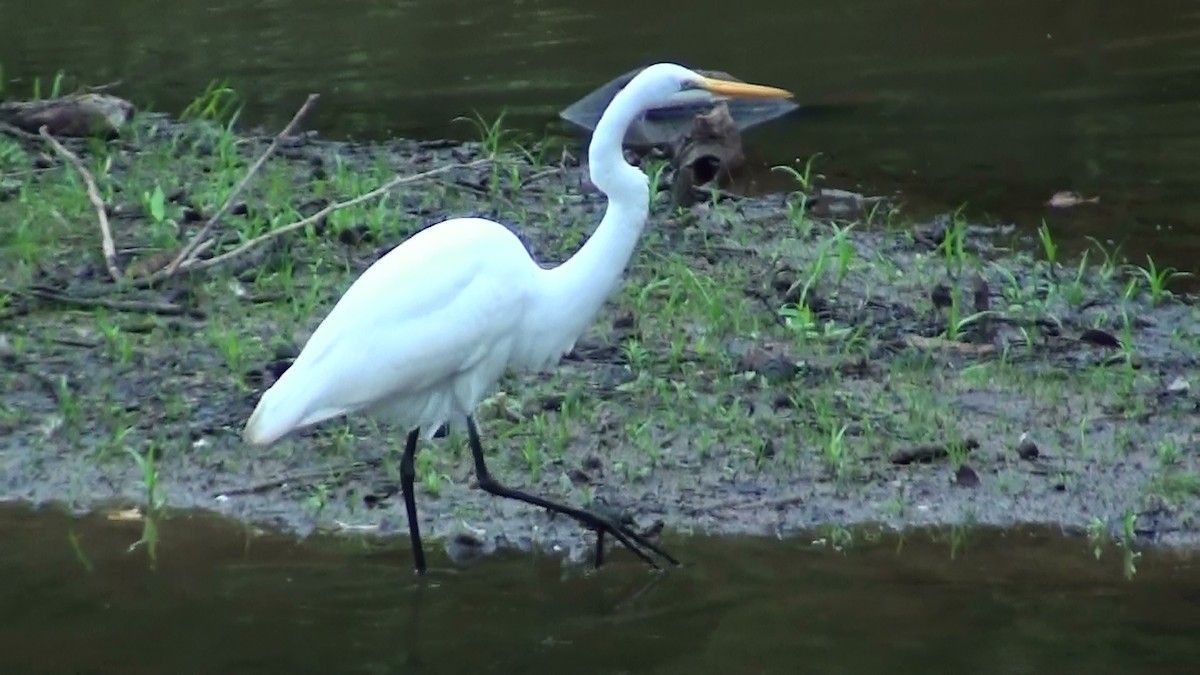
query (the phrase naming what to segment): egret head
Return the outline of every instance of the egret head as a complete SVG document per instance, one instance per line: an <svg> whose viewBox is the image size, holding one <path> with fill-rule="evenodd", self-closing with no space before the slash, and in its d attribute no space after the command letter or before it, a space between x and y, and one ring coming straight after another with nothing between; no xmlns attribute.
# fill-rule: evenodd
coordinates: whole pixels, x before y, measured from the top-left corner
<svg viewBox="0 0 1200 675"><path fill-rule="evenodd" d="M597 124L589 148L589 172L593 183L612 200L616 197L625 203L643 205L648 202L646 174L624 162L623 141L630 125L647 110L732 97L763 98L790 98L792 93L779 88L711 78L677 64L659 63L643 68L613 97Z"/></svg>
<svg viewBox="0 0 1200 675"><path fill-rule="evenodd" d="M783 89L767 86L710 78L682 66L670 63L659 63L643 68L624 88L625 95L634 97L641 108L660 107L686 103L698 98L706 99L735 97L744 98L791 98L793 93Z"/></svg>

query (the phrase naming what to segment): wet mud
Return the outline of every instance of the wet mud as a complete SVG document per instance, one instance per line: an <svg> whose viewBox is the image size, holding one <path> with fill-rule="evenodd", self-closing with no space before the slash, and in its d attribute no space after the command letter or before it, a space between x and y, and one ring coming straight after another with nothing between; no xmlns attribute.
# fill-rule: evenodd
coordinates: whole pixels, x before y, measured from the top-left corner
<svg viewBox="0 0 1200 675"><path fill-rule="evenodd" d="M817 178L789 193L751 197L703 190L688 208L670 209L670 170L655 175L661 190L624 282L570 355L549 375L508 375L477 415L492 472L506 484L572 504L615 509L669 540L692 533L747 533L773 537L873 523L888 526L1039 523L1155 544L1194 545L1200 536L1200 402L1200 308L1195 297L1158 292L1153 272L1129 266L1098 244L1085 259L1049 261L1046 246L1024 229L974 225L951 215L912 223L898 201L840 191ZM272 140L270 135L230 135L217 125L141 114L119 139L65 142L96 173L124 280L110 279L93 208L75 170L37 137L9 137L0 184L6 269L0 276L0 498L81 510L144 507L150 498L166 509L199 507L295 534L339 530L408 537L397 472L403 433L383 421L333 420L260 451L242 444L239 432L261 392L282 373L314 327L357 274L405 237L450 215L482 215L513 226L539 261L552 265L572 254L600 219L605 198L590 187L576 147L532 142L491 155L485 143L415 142L356 144L300 135L285 139L217 225L197 261L237 252L219 263L172 275L160 274ZM418 461L418 508L427 545L459 559L505 548L549 550L586 562L595 536L565 519L485 494L476 487L463 432L453 429L422 448ZM256 237L378 187L394 175L409 175L484 158L491 161L430 176L236 252Z"/></svg>

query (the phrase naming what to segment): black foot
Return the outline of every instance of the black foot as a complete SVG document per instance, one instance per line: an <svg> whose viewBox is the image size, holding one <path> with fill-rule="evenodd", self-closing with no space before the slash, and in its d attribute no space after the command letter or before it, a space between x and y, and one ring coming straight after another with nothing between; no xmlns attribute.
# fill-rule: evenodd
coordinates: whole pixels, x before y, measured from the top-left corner
<svg viewBox="0 0 1200 675"><path fill-rule="evenodd" d="M490 494L520 501L568 516L598 533L597 566L602 562L603 536L608 533L648 564L657 569L662 568L647 551L653 552L676 566L681 563L655 544L629 528L626 524L617 522L612 518L588 511L560 504L501 485L490 476L484 460L477 429L473 418L467 417L467 424L469 441L473 456L479 486Z"/></svg>
<svg viewBox="0 0 1200 675"><path fill-rule="evenodd" d="M625 520L619 521L609 516L587 511L579 511L589 517L585 519L573 516L586 527L597 532L596 548L594 558L594 565L597 569L603 564L605 539L606 535L610 534L627 548L656 569L662 569L644 549L656 554L675 566L680 566L679 561L647 538L631 529ZM573 515L563 510L568 515Z"/></svg>
<svg viewBox="0 0 1200 675"><path fill-rule="evenodd" d="M661 556L677 567L680 563L675 558L648 540L645 534L639 534L632 530L633 520L626 516L618 516L606 509L602 511L592 511L593 514L608 521L616 527L621 528L626 536ZM604 558L606 536L610 530L606 528L596 528L586 524L584 525L597 532L596 546L594 556L594 567L598 569L603 564ZM631 549L638 553L642 553L635 549Z"/></svg>

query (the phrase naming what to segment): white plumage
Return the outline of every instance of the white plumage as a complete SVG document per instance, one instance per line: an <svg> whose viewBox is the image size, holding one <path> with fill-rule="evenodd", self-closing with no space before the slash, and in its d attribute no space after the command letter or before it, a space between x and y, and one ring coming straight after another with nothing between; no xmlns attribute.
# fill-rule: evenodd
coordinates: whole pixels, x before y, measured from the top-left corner
<svg viewBox="0 0 1200 675"><path fill-rule="evenodd" d="M481 219L451 219L419 233L378 260L355 281L311 337L294 363L262 398L246 427L246 441L267 445L292 430L365 409L407 430L420 426L426 439L452 417L472 410L515 357L526 356L543 345L532 345L522 329L545 270L533 264L515 234L497 223Z"/></svg>
<svg viewBox="0 0 1200 675"><path fill-rule="evenodd" d="M244 440L255 445L268 445L293 431L337 416L359 413L374 415L428 440L443 423L465 420L474 430L471 413L507 369L543 369L556 363L575 343L619 281L648 215L649 193L646 175L624 161L621 141L630 122L645 109L690 88L705 88L717 94L778 97L791 95L775 88L708 79L676 64L659 64L646 68L615 96L598 124L589 147L589 166L593 183L608 196L608 206L600 225L580 250L560 266L545 268L536 263L513 232L499 223L479 218L452 218L422 230L375 262L352 284L310 338L293 364L262 397L244 428ZM630 533L587 512L549 505L612 534L628 546ZM420 549L409 477L405 492L414 547ZM409 471L417 435L410 435L406 456ZM544 500L517 493L504 495L541 505ZM481 454L476 454L476 473L486 474ZM488 491L515 493L489 481ZM418 571L424 571L423 554L418 550Z"/></svg>

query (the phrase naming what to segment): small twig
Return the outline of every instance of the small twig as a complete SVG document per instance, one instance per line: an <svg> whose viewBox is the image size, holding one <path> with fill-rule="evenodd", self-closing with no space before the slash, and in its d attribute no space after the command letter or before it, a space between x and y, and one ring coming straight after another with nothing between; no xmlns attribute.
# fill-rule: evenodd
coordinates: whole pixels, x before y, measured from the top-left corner
<svg viewBox="0 0 1200 675"><path fill-rule="evenodd" d="M464 180L459 179L453 182L457 186L471 191L481 196L501 200L506 204L515 208L516 206L510 198L502 194L497 190L492 190L488 188L472 184ZM523 183L522 187L526 187Z"/></svg>
<svg viewBox="0 0 1200 675"><path fill-rule="evenodd" d="M536 173L535 173L521 182L522 188L527 187L536 182L548 177L564 171L564 167L553 167Z"/></svg>
<svg viewBox="0 0 1200 675"><path fill-rule="evenodd" d="M104 203L94 180L92 176L78 156L74 154L48 133L47 127L44 125L39 128L39 135L46 139L59 155L72 163L85 182L88 198L96 209L99 227L101 231L102 241L102 249L108 271L114 281L120 281L123 275L117 264L116 253Z"/></svg>
<svg viewBox="0 0 1200 675"><path fill-rule="evenodd" d="M197 271L207 269L239 256L272 239L299 229L324 218L336 211L356 205L375 198L400 185L413 182L455 169L472 167L492 161L488 159L479 159L468 163L448 165L416 174L395 177L380 187L351 199L329 205L311 215L293 223L277 228L244 243L236 248L214 257L202 260L195 260L179 268L184 271ZM172 275L169 269L164 269L159 279Z"/></svg>
<svg viewBox="0 0 1200 675"><path fill-rule="evenodd" d="M382 465L383 458L379 457L366 460L354 462L346 466L340 467L328 467L321 469L304 471L241 487L232 488L214 493L213 497L219 499L226 499L231 497L258 494L278 489L292 483L307 485L315 481L327 478L332 474L336 474L340 477L360 471L377 468Z"/></svg>
<svg viewBox="0 0 1200 675"><path fill-rule="evenodd" d="M169 316L186 315L191 315L198 318L203 318L203 313L196 309L169 302L131 301L112 300L103 298L74 296L43 288L31 288L29 289L13 289L9 291L14 295L23 295L41 300L71 305L84 308L94 308L98 307L116 311L149 313Z"/></svg>
<svg viewBox="0 0 1200 675"><path fill-rule="evenodd" d="M114 88L123 84L123 80L119 79L103 84L82 87L80 90L91 93L101 93Z"/></svg>
<svg viewBox="0 0 1200 675"><path fill-rule="evenodd" d="M342 531L361 532L376 532L380 530L380 525L377 523L354 524L339 520L335 520L334 523L338 530Z"/></svg>
<svg viewBox="0 0 1200 675"><path fill-rule="evenodd" d="M89 349L97 347L100 343L98 340L90 340L80 337L76 337L69 335L62 335L50 338L51 342L61 345Z"/></svg>
<svg viewBox="0 0 1200 675"><path fill-rule="evenodd" d="M23 357L16 354L0 352L0 363L4 363L10 368L24 373L36 381L56 403L62 404L62 395L60 381L70 385L64 375L62 380L57 381L50 376L40 371L32 360Z"/></svg>
<svg viewBox="0 0 1200 675"><path fill-rule="evenodd" d="M58 167L50 166L48 167L36 168L17 170L5 173L0 173L0 178L13 178L23 176L40 174L53 170ZM35 134L34 137L40 139Z"/></svg>
<svg viewBox="0 0 1200 675"><path fill-rule="evenodd" d="M750 500L743 498L734 498L690 509L693 515L713 512L722 510L752 508L756 510L771 508L779 508L803 501L809 494L792 494L774 498Z"/></svg>
<svg viewBox="0 0 1200 675"><path fill-rule="evenodd" d="M11 135L28 140L40 141L41 140L38 134L31 133L21 128L6 122L0 122L0 130Z"/></svg>
<svg viewBox="0 0 1200 675"><path fill-rule="evenodd" d="M228 196L222 205L180 251L164 270L164 276L172 276L183 263L196 255L197 249L205 240L219 221L228 211L251 179L276 149L280 140L291 133L294 128L319 97L319 94L310 94L291 120L279 134L275 136L267 148L259 157Z"/></svg>

